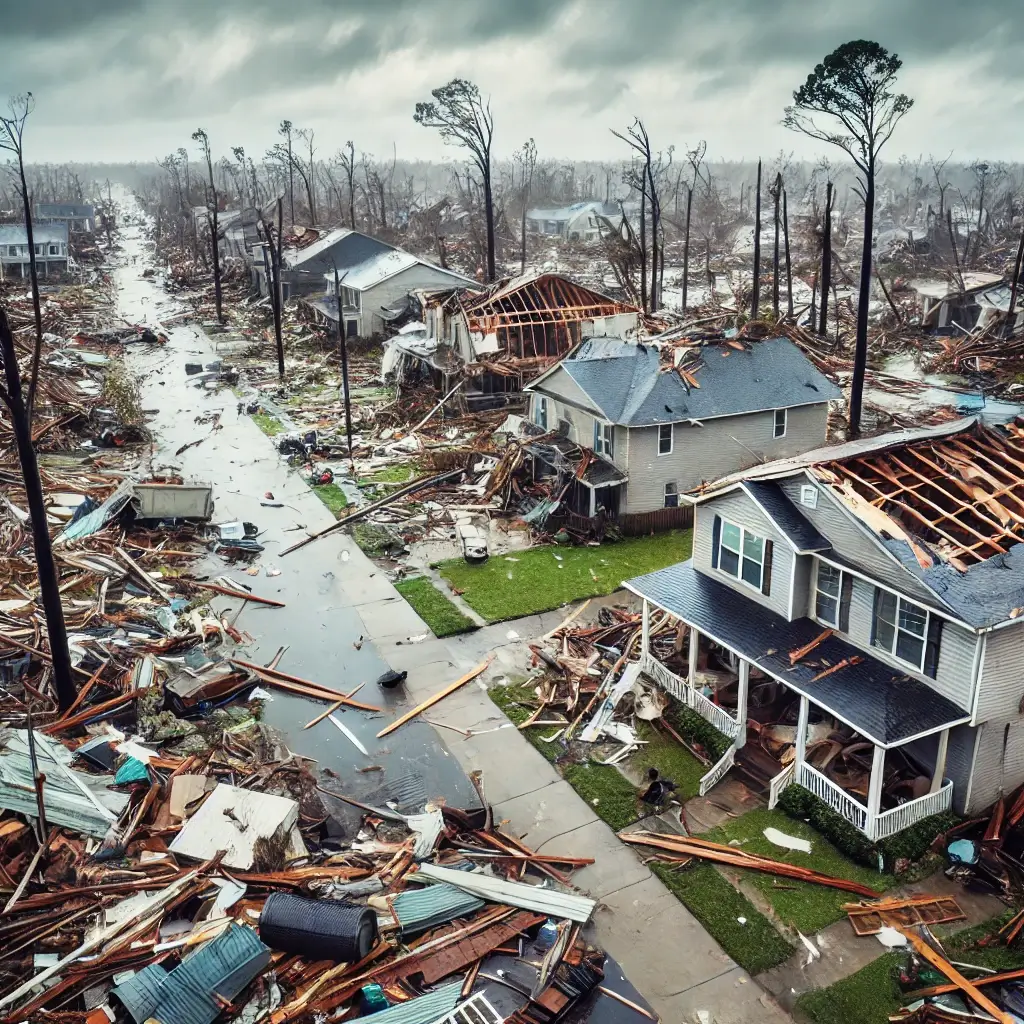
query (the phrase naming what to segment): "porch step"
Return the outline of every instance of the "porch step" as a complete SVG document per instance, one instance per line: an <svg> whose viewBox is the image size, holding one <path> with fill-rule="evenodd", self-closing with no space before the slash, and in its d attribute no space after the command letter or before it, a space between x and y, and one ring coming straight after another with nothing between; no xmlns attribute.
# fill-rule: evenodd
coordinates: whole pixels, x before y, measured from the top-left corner
<svg viewBox="0 0 1024 1024"><path fill-rule="evenodd" d="M771 779L780 771L780 765L755 742L750 742L737 752L734 771L740 774L749 788L759 796L765 797L769 796Z"/></svg>

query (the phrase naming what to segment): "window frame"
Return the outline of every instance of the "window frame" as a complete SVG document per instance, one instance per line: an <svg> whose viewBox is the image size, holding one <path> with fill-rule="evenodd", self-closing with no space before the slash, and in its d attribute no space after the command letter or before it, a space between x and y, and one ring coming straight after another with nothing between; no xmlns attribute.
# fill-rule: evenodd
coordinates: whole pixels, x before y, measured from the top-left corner
<svg viewBox="0 0 1024 1024"><path fill-rule="evenodd" d="M605 456L610 459L614 457L614 427L612 423L594 418L593 450L596 454Z"/></svg>
<svg viewBox="0 0 1024 1024"><path fill-rule="evenodd" d="M50 243L48 247L48 255L53 256L60 256L60 247L59 243Z"/></svg>
<svg viewBox="0 0 1024 1024"><path fill-rule="evenodd" d="M675 481L665 482L663 494L664 508L679 508L679 496L678 485ZM670 504L670 498L674 499ZM669 488L673 490L670 492Z"/></svg>
<svg viewBox="0 0 1024 1024"><path fill-rule="evenodd" d="M925 667L928 657L929 638L931 629L931 611L897 593L876 587L876 595L872 618L871 646L885 653L901 663L911 667L920 674L925 675ZM892 627L892 646L885 646L878 642L878 624L880 617L881 601L887 598L895 599L894 621L890 624L887 620L882 620ZM914 639L920 641L921 647L920 659L915 662L897 653L901 632ZM919 634L900 625L900 618L904 605L923 616L923 631Z"/></svg>
<svg viewBox="0 0 1024 1024"><path fill-rule="evenodd" d="M843 570L820 559L816 559L817 569L814 575L814 619L820 624L836 630L841 629L842 607L844 576ZM838 593L834 596L822 591L819 586L820 574L823 569L838 574ZM835 612L834 621L830 621L818 613L818 599L820 592L829 599L835 601Z"/></svg>
<svg viewBox="0 0 1024 1024"><path fill-rule="evenodd" d="M764 574L768 539L722 517L719 529L717 567L719 571L740 583L760 593L764 594ZM755 560L746 554L746 541L748 536L761 542L761 552L760 561L755 563ZM743 576L744 561L749 561L759 566L759 579L756 585ZM730 527L739 531L739 539L738 550L724 544L726 529ZM723 567L722 550L737 556L737 570L735 574Z"/></svg>
<svg viewBox="0 0 1024 1024"><path fill-rule="evenodd" d="M788 430L788 408L776 408L773 412L773 439L780 439L786 437ZM782 429L780 433L779 429L779 414L782 413Z"/></svg>
<svg viewBox="0 0 1024 1024"><path fill-rule="evenodd" d="M534 420L535 425L545 430L548 430L548 416L547 399L545 395L535 395L536 401Z"/></svg>
<svg viewBox="0 0 1024 1024"><path fill-rule="evenodd" d="M658 425L658 457L672 454L674 450L674 424L669 423ZM662 431L667 427L668 431L668 449L663 451L662 444L663 440Z"/></svg>

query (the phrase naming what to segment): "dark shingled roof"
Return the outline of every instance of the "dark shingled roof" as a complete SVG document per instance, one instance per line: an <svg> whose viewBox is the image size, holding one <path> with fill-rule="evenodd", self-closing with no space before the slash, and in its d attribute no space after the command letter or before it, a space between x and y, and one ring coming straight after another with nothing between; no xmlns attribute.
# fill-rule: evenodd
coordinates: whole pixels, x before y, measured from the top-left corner
<svg viewBox="0 0 1024 1024"><path fill-rule="evenodd" d="M656 347L632 344L621 339L595 338L584 342L573 357L560 364L610 422L633 427L698 420L825 402L840 397L842 391L821 374L794 344L784 337L750 343L746 352L710 342L703 347L700 360L687 368L700 384L699 388L689 388L675 372L660 372L660 353Z"/></svg>
<svg viewBox="0 0 1024 1024"><path fill-rule="evenodd" d="M762 509L769 518L779 529L797 552L819 552L827 550L831 547L830 541L817 531L807 519L803 516L777 483L773 481L745 481L741 486Z"/></svg>
<svg viewBox="0 0 1024 1024"><path fill-rule="evenodd" d="M884 746L898 746L919 735L969 721L971 715L921 682L902 674L833 635L795 666L790 666L788 653L811 642L823 631L820 625L804 618L790 622L694 568L691 560L626 582L627 587L721 643L849 725L867 739ZM864 662L841 669L812 683L812 678L824 669L824 662L832 666L853 655L860 655Z"/></svg>

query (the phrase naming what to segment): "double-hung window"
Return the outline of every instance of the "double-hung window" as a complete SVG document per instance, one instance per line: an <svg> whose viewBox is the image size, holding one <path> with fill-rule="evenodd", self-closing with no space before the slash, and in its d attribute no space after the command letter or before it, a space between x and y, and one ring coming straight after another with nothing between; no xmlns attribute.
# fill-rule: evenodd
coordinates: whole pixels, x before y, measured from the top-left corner
<svg viewBox="0 0 1024 1024"><path fill-rule="evenodd" d="M664 489L664 508L675 508L679 507L679 500L678 487L675 482L670 482L665 484Z"/></svg>
<svg viewBox="0 0 1024 1024"><path fill-rule="evenodd" d="M593 449L596 454L607 456L610 459L613 455L613 434L614 428L612 424L595 419L594 424L594 438Z"/></svg>
<svg viewBox="0 0 1024 1024"><path fill-rule="evenodd" d="M840 627L840 608L842 592L842 571L819 560L817 567L815 609L815 617L822 624L836 628Z"/></svg>
<svg viewBox="0 0 1024 1024"><path fill-rule="evenodd" d="M929 631L929 614L927 610L887 591L879 589L876 594L872 645L885 651L919 671L925 671L925 660Z"/></svg>
<svg viewBox="0 0 1024 1024"><path fill-rule="evenodd" d="M536 425L546 430L548 425L547 410L547 401L545 396L539 395L535 395L534 400L534 420Z"/></svg>
<svg viewBox="0 0 1024 1024"><path fill-rule="evenodd" d="M658 429L658 456L671 454L673 450L673 444L674 440L673 433L673 424L661 424Z"/></svg>
<svg viewBox="0 0 1024 1024"><path fill-rule="evenodd" d="M787 431L788 411L785 407L774 411L773 430L773 438L777 439L782 438L786 435Z"/></svg>
<svg viewBox="0 0 1024 1024"><path fill-rule="evenodd" d="M763 590L765 565L765 540L743 528L723 520L721 524L718 563L720 570L758 590Z"/></svg>

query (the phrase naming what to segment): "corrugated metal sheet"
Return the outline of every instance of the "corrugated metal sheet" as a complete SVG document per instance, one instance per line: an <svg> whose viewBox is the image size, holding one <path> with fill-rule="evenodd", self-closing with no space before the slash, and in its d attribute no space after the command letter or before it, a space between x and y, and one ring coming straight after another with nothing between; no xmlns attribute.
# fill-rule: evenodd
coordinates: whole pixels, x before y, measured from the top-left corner
<svg viewBox="0 0 1024 1024"><path fill-rule="evenodd" d="M419 865L419 875L435 881L448 883L489 901L547 914L554 918L571 920L581 923L588 921L596 905L596 901L590 898L530 884L506 881L489 875L458 871L428 863Z"/></svg>
<svg viewBox="0 0 1024 1024"><path fill-rule="evenodd" d="M160 989L167 976L167 971L162 964L154 963L146 966L125 982L112 990L110 994L119 1000L137 1024L142 1024L152 1016L158 1004Z"/></svg>
<svg viewBox="0 0 1024 1024"><path fill-rule="evenodd" d="M484 906L484 901L454 886L444 883L440 883L419 889L410 889L402 892L393 899L392 905L401 926L403 936L415 933L475 912Z"/></svg>
<svg viewBox="0 0 1024 1024"><path fill-rule="evenodd" d="M218 999L233 1001L251 981L269 965L272 951L261 942L254 930L233 923L228 929L193 953L178 967L165 976L156 993L156 1002L148 1016L162 1024L211 1024L221 1011Z"/></svg>
<svg viewBox="0 0 1024 1024"><path fill-rule="evenodd" d="M373 1024L432 1024L452 1011L460 1000L461 982L456 982L415 999L393 1006L388 1009L372 1015Z"/></svg>

